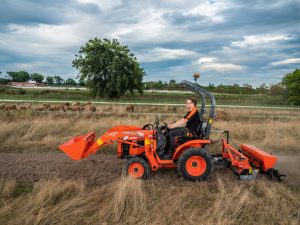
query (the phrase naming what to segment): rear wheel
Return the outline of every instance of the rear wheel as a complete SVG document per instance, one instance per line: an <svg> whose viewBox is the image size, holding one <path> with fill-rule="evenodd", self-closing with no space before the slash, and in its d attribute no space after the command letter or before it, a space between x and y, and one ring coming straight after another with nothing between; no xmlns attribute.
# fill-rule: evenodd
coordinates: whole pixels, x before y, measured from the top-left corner
<svg viewBox="0 0 300 225"><path fill-rule="evenodd" d="M137 157L133 157L135 158L131 158L128 160L126 170L128 175L133 178L139 178L148 179L150 174L150 170L149 165L144 159Z"/></svg>
<svg viewBox="0 0 300 225"><path fill-rule="evenodd" d="M205 179L209 176L212 171L213 166L210 155L207 152L205 148L190 148L182 153L177 163L178 169L179 174L183 176L184 178L189 180L192 181L204 180Z"/></svg>

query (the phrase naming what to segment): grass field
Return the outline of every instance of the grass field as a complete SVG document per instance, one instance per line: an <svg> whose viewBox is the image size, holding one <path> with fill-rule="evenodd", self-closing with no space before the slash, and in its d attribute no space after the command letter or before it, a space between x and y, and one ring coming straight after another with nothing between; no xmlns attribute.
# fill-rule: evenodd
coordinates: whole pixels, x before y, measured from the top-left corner
<svg viewBox="0 0 300 225"><path fill-rule="evenodd" d="M216 167L207 181L195 183L185 181L178 177L175 170L165 169L152 174L149 180L133 180L123 176L124 162L116 158L116 146L112 145L95 155L84 160L76 162L69 159L58 151L57 146L72 137L94 130L100 135L113 126L122 124L141 126L146 123L153 122L156 113L160 120L170 122L180 117L186 110L182 107L171 108L167 107L137 106L134 113L127 113L124 106L97 106L97 113L46 112L26 111L0 112L0 172L0 224L171 224L299 224L300 216L300 165L300 113L296 110L266 110L224 109L229 116L224 120L214 122L215 127L231 130L232 139L237 143L251 143L279 156L278 168L288 176L283 183L276 183L260 176L256 181L238 181L230 170ZM217 144L211 146L209 152L218 152L221 146ZM219 134L213 134L212 139L220 139Z"/></svg>
<svg viewBox="0 0 300 225"><path fill-rule="evenodd" d="M121 124L143 126L144 124L153 122L156 114L159 116L160 120L169 123L176 120L185 114L185 108L180 106L174 107L170 106L163 107L139 106L135 107L135 112L131 113L127 113L124 106L102 106L97 106L97 113L47 112L37 112L33 110L22 112L9 112L1 111L0 118L3 124L0 128L0 139L1 143L0 152L4 152L27 151L28 147L32 151L50 151L56 148L59 144L75 135L79 135L94 130L100 135L113 126ZM259 147L266 148L271 151L300 152L300 114L298 110L285 110L225 109L228 115L225 121L224 120L215 122L214 127L231 131L231 137L237 142L250 142L254 141Z"/></svg>
<svg viewBox="0 0 300 225"><path fill-rule="evenodd" d="M60 90L54 89L41 89L25 88L13 88L2 86L0 89L0 99L5 99L44 100L67 100L65 101L80 100L106 101L109 99L98 98L92 98L87 90L61 89ZM293 106L289 104L287 98L280 96L261 95L231 94L215 94L216 99L218 105L234 105L257 106ZM175 103L180 104L185 102L187 96L195 96L195 93L173 93L151 92L146 92L142 95L125 95L118 99L111 99L108 101L121 102L136 102L159 103ZM209 102L208 98L206 102Z"/></svg>

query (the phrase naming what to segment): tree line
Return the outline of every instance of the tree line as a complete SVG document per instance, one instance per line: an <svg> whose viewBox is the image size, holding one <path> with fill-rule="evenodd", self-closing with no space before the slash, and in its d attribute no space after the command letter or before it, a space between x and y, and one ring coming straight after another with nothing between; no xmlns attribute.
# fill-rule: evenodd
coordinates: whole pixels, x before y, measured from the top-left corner
<svg viewBox="0 0 300 225"><path fill-rule="evenodd" d="M251 85L246 83L242 85L237 84L229 85L222 85L224 84L216 85L215 85L211 83L207 86L203 87L210 91L216 93L237 94L254 94L275 95L283 95L287 94L287 90L286 89L282 83L277 84L273 84L267 85L264 83L258 87L254 87ZM170 80L169 82L156 81L144 82L144 86L146 90L156 89L159 90L182 90L182 89L181 85L174 80Z"/></svg>
<svg viewBox="0 0 300 225"><path fill-rule="evenodd" d="M64 79L60 76L57 75L53 76L45 76L39 73L30 73L26 71L8 71L10 72L5 72L7 73L6 78L0 78L0 84L4 84L8 82L25 82L34 81L38 83L40 83L51 86L55 85L58 86L64 85L71 86L75 86L77 85L84 86L84 82L80 81L77 83L74 79L70 78ZM1 71L0 74L2 73Z"/></svg>
<svg viewBox="0 0 300 225"><path fill-rule="evenodd" d="M129 50L128 46L120 44L117 39L112 39L114 40L94 38L82 45L72 62L72 66L78 70L79 85L85 85L89 89L92 96L98 96L108 98L118 98L123 95L130 94L132 95L136 93L142 94L145 89L178 89L182 87L173 79L168 82L157 81L153 82L143 82L143 79L146 75L143 68L139 63L133 53ZM256 88L248 84L238 85L239 84L227 85L221 84L217 86L210 84L205 88L215 93L242 94L257 94L284 95L289 99L290 103L300 105L300 69L294 71L284 76L280 83L268 86L263 84ZM59 76L46 76L36 73L30 74L24 70L17 72L6 72L12 81L18 81L25 82L29 80L33 80L37 82L42 82L48 85L76 85L76 81L71 78L65 80Z"/></svg>
<svg viewBox="0 0 300 225"><path fill-rule="evenodd" d="M251 85L247 84L239 85L240 84L226 85L221 84L219 85L215 85L211 83L207 86L203 87L214 93L239 94L258 94L276 96L283 96L288 98L291 103L296 105L300 105L300 70L296 68L296 70L288 74L283 77L281 82L277 84L272 84L268 85L264 83L257 87L256 88ZM29 73L25 71L18 71L16 72L7 72L7 78L0 78L0 84L4 84L11 81L16 82L22 82L35 81L38 83L42 83L46 85L53 86L53 85L58 86L66 85L67 86L86 86L86 82L82 80L78 82L71 78L64 79L59 76L44 76L38 73ZM160 90L182 90L182 86L173 79L168 82L156 81L141 82L144 90L151 90L155 89Z"/></svg>
<svg viewBox="0 0 300 225"><path fill-rule="evenodd" d="M268 85L264 83L257 87L256 88L249 84L245 84L241 85L237 84L229 85L225 85L221 84L216 86L210 83L208 86L203 87L214 93L239 94L257 94L277 96L282 96L288 98L290 103L297 105L300 105L300 69L296 69L290 73L285 75L280 82L276 84L272 84ZM182 90L181 85L174 80L170 80L169 82L155 81L148 82L144 82L145 89L148 90L152 89L165 90Z"/></svg>

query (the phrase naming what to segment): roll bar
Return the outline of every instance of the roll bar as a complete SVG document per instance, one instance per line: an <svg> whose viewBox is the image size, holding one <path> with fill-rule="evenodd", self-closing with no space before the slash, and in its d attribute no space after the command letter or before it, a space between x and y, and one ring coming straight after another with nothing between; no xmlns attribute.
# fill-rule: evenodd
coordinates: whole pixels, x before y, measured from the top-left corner
<svg viewBox="0 0 300 225"><path fill-rule="evenodd" d="M204 113L206 112L205 108L206 104L205 95L201 93L201 101L202 99L201 104L201 109L199 115L200 113L200 120L203 120Z"/></svg>
<svg viewBox="0 0 300 225"><path fill-rule="evenodd" d="M215 111L216 102L214 97L211 92L208 91L196 83L192 83L188 81L184 80L180 82L184 88L185 88L195 93L199 96L201 97L202 101L200 119L203 119L203 115L205 111L205 104L206 106L205 95L206 95L210 98L211 104L209 116L209 118L206 131L205 134L205 139L209 139L210 129L211 131L212 122L215 117L216 116Z"/></svg>

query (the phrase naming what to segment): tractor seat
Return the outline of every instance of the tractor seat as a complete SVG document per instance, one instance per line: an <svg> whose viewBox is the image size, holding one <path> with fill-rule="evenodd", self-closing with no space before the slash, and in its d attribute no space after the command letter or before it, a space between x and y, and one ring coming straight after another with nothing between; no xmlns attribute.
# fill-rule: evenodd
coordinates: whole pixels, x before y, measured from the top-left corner
<svg viewBox="0 0 300 225"><path fill-rule="evenodd" d="M205 135L206 128L207 126L207 122L205 121L200 121L199 125L198 125L196 134L194 134L194 137L199 138L203 138Z"/></svg>

